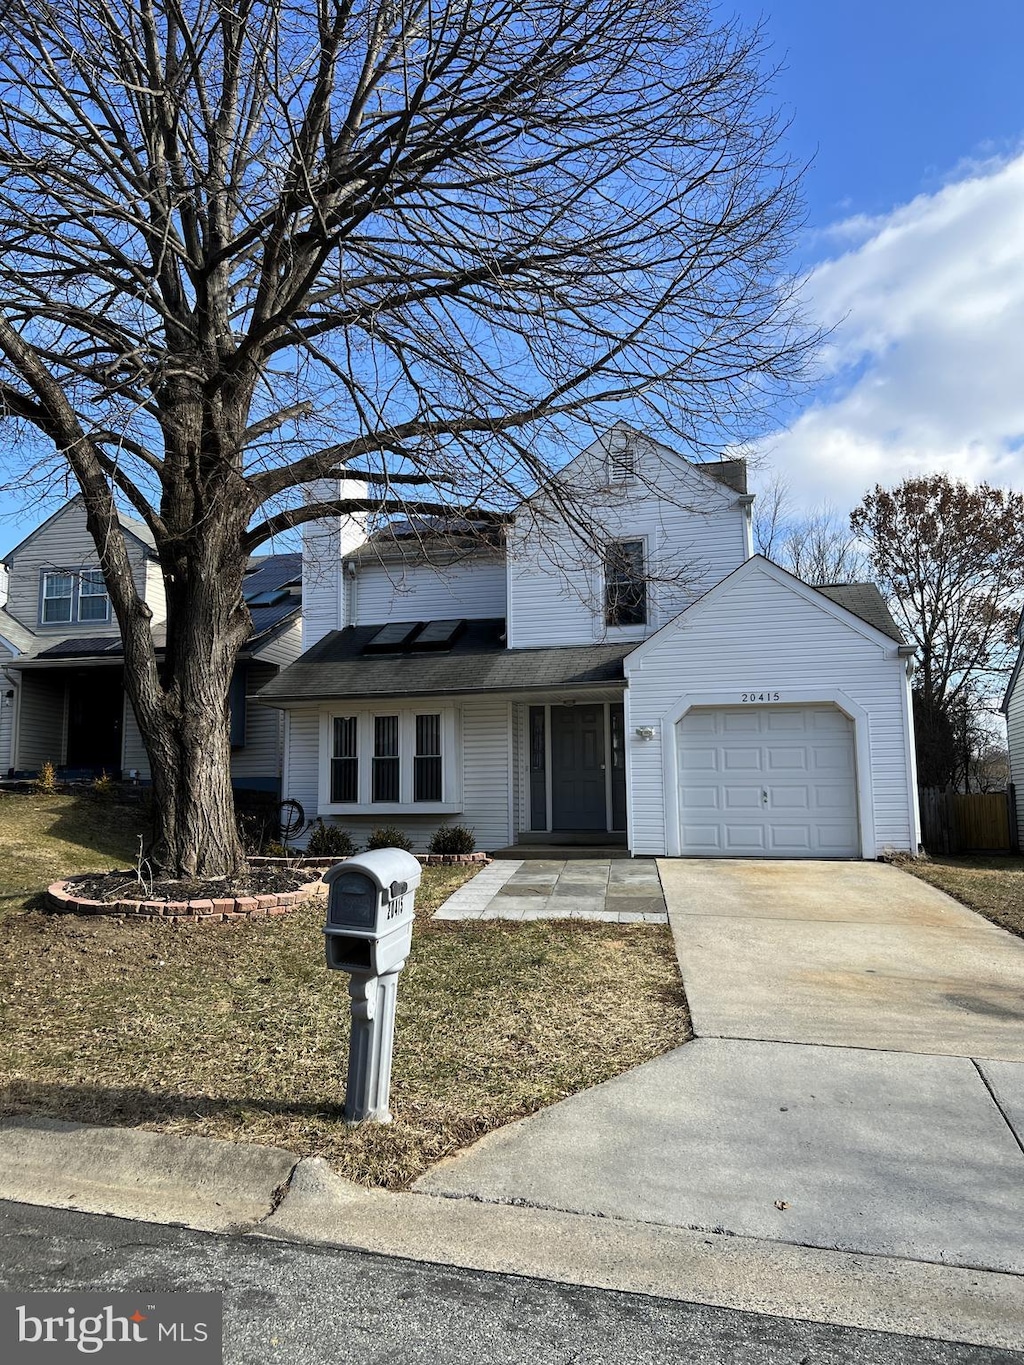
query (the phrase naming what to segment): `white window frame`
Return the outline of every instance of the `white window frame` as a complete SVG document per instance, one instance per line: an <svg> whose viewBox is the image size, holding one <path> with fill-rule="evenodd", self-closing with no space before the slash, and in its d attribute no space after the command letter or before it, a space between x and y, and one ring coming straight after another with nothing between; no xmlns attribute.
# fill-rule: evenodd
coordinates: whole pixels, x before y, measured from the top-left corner
<svg viewBox="0 0 1024 1365"><path fill-rule="evenodd" d="M76 575L77 589L77 618L80 624L100 624L108 622L110 618L110 599L109 592L101 570L97 569L83 569ZM82 602L84 598L95 600L102 597L105 609L102 617L94 616L86 617L82 616ZM96 587L96 576L98 576L101 591L84 592L87 577L91 587Z"/></svg>
<svg viewBox="0 0 1024 1365"><path fill-rule="evenodd" d="M318 815L410 815L454 814L462 811L461 713L456 706L426 700L418 704L335 705L320 714L320 731ZM442 796L441 801L414 801L414 767L416 732L415 717L427 714L440 715L441 721ZM399 722L400 796L397 802L372 801L372 784L375 717L397 715ZM356 718L356 754L358 761L358 799L354 802L335 802L331 800L331 760L333 756L333 721L342 717Z"/></svg>
<svg viewBox="0 0 1024 1365"><path fill-rule="evenodd" d="M39 624L42 629L63 628L76 625L88 627L109 624L111 617L111 607L108 587L103 581L103 592L83 593L82 589L84 576L98 574L102 577L102 570L95 566L73 568L49 568L41 571L39 602ZM70 614L66 620L47 620L45 616L46 604L53 601L70 601ZM81 614L81 603L84 596L94 601L102 596L105 604L104 616L83 618ZM47 584L50 579L71 579L71 593L66 597L52 597L47 595Z"/></svg>
<svg viewBox="0 0 1024 1365"><path fill-rule="evenodd" d="M75 623L75 593L76 575L74 571L54 570L44 571L42 575L40 599L40 624L44 626L67 626ZM45 615L48 602L64 602L68 603L68 618L48 620ZM47 594L47 587L51 580L70 580L70 593L51 595Z"/></svg>

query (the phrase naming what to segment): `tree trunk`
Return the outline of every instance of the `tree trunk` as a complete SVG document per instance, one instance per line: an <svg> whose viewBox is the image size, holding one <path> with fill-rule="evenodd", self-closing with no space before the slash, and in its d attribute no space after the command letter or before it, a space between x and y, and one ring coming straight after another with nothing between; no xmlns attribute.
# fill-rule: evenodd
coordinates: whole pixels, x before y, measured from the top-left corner
<svg viewBox="0 0 1024 1365"><path fill-rule="evenodd" d="M167 598L167 638L163 663L142 678L126 668L126 681L150 761L156 809L154 860L165 875L173 877L229 877L245 863L236 826L231 778L229 694L238 651L248 636L252 621L241 592L246 560L237 550L246 519L246 509L235 507L219 522L211 515L201 536L183 536L170 560L161 555Z"/></svg>
<svg viewBox="0 0 1024 1365"><path fill-rule="evenodd" d="M191 669L184 687L178 679L165 706L165 716L152 735L143 734L150 758L155 804L154 860L165 874L176 877L224 877L238 871L245 860L236 827L230 765L231 755L227 697L231 673L211 670L204 675Z"/></svg>

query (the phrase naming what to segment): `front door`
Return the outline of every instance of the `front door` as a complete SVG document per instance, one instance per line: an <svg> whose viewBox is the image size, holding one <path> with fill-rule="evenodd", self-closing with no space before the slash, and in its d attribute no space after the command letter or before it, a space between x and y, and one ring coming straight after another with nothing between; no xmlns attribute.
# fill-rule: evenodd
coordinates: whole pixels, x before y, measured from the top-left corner
<svg viewBox="0 0 1024 1365"><path fill-rule="evenodd" d="M68 769L104 770L112 776L119 775L121 764L124 696L120 671L104 669L83 669L68 679L68 715L66 765Z"/></svg>
<svg viewBox="0 0 1024 1365"><path fill-rule="evenodd" d="M607 796L605 758L605 708L601 705L551 706L552 797L552 822L554 830L607 830Z"/></svg>

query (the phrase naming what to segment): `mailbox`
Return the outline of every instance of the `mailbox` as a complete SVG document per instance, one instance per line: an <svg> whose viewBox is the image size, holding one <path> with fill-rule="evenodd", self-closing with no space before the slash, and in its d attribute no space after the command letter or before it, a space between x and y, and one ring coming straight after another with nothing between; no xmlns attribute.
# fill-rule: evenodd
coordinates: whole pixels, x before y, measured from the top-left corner
<svg viewBox="0 0 1024 1365"><path fill-rule="evenodd" d="M415 893L422 877L419 862L405 851L393 848L370 851L330 868L323 877L328 887L327 919L324 927L327 968L350 973L351 1023L345 1116L349 1123L392 1121L388 1105L398 977L411 948Z"/></svg>
<svg viewBox="0 0 1024 1365"><path fill-rule="evenodd" d="M323 877L328 889L327 919L324 928L328 969L379 975L395 969L407 956L411 943L415 893L421 878L420 865L414 857L400 849L381 849L359 855L331 868Z"/></svg>

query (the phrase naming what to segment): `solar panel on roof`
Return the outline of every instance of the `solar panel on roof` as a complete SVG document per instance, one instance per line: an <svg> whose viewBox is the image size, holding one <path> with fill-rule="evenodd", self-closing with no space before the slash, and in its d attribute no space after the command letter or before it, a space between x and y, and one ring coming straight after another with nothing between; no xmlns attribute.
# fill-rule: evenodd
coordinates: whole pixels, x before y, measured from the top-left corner
<svg viewBox="0 0 1024 1365"><path fill-rule="evenodd" d="M387 625L377 632L364 647L364 652L399 652L407 647L412 637L420 628L420 623L396 622Z"/></svg>
<svg viewBox="0 0 1024 1365"><path fill-rule="evenodd" d="M428 622L411 643L410 648L417 650L444 650L449 648L465 629L466 625L465 620L441 620Z"/></svg>

